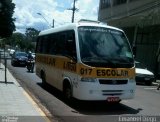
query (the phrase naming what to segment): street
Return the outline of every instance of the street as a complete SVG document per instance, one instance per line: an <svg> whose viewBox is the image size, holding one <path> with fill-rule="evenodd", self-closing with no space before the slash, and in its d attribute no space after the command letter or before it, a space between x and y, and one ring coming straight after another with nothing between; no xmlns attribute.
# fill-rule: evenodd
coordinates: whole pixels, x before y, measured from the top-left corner
<svg viewBox="0 0 160 122"><path fill-rule="evenodd" d="M53 115L52 119L54 119L58 121L75 121L79 122L84 121L96 121L94 122L110 120L111 121L116 121L114 122L120 121L118 116L125 115L133 116L142 115L146 115L153 116L160 115L160 103L159 105L160 97L160 91L156 90L156 86L137 85L135 98L131 100L125 100L121 101L121 103L117 105L113 105L107 104L104 102L87 102L74 100L76 101L72 104L67 103L63 98L63 97L62 93L50 86L43 88L41 84L41 79L36 76L35 73L31 73L27 72L27 69L23 67L14 67L10 65L10 61L8 59L8 68L12 74L13 74L23 87L29 91L30 95L35 97L39 103L40 104L50 111L51 115ZM160 120L156 120L157 122ZM116 114L116 117L112 117L115 116Z"/></svg>

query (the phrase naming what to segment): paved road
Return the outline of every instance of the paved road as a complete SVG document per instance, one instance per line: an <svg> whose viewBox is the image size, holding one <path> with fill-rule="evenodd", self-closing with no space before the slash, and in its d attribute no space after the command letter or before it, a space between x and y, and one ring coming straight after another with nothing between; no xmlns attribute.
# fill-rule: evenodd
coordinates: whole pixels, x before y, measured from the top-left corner
<svg viewBox="0 0 160 122"><path fill-rule="evenodd" d="M49 110L52 115L54 115L54 119L58 120L59 121L75 121L79 122L84 121L88 121L97 122L102 121L102 122L107 120L109 121L116 122L121 121L121 115L136 115L149 115L153 116L160 115L160 91L156 91L156 86L137 85L136 94L134 99L122 101L119 105L109 105L104 102L85 102L81 101L79 102L75 101L75 103L71 105L65 102L62 96L62 93L53 88L54 87L48 86L47 88L43 88L41 85L41 79L36 76L35 73L31 73L27 72L27 69L23 67L13 67L11 66L9 60L8 62L8 67L12 73L20 82L22 86L27 87L32 94ZM160 121L159 118L155 121L158 122Z"/></svg>

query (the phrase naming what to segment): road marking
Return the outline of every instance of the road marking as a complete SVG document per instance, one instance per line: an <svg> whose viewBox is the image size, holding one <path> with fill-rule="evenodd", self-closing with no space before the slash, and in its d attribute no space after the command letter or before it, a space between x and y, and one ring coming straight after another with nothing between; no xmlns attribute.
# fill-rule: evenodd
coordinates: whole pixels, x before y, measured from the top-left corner
<svg viewBox="0 0 160 122"><path fill-rule="evenodd" d="M35 108L37 111L38 112L39 112L42 117L47 121L45 122L50 122L50 121L47 117L45 113L39 108L37 104L25 90L24 89L23 93L29 100Z"/></svg>
<svg viewBox="0 0 160 122"><path fill-rule="evenodd" d="M151 88L150 87L146 88L143 89L152 90L158 89L154 87L155 88Z"/></svg>

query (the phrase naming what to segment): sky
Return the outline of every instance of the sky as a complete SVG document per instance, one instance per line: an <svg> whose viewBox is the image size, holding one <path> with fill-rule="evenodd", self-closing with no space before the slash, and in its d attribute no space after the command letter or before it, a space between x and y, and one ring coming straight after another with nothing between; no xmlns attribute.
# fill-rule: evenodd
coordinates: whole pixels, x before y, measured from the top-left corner
<svg viewBox="0 0 160 122"><path fill-rule="evenodd" d="M74 0L12 0L13 4L14 2L16 6L14 12L15 10L13 17L17 18L16 19L15 23L16 27L16 32L20 32L24 33L26 28L32 27L36 29L41 31L47 29L51 28L53 21L54 18L54 26L56 27L60 26L64 24L71 23L72 14L72 10L68 10L68 8L72 8ZM76 8L80 9L75 13L75 22L76 22L81 19L86 19L97 20L98 16L98 12L99 0L77 0L76 4ZM38 14L36 13L40 13L40 15Z"/></svg>

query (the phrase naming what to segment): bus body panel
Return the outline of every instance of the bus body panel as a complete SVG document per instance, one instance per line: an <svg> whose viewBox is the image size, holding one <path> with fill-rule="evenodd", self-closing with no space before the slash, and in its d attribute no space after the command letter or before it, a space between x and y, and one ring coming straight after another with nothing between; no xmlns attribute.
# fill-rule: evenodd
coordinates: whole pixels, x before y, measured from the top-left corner
<svg viewBox="0 0 160 122"><path fill-rule="evenodd" d="M121 100L126 99L131 99L134 97L136 84L135 79L135 68L134 66L127 68L129 67L107 67L103 66L99 67L93 66L89 64L85 64L81 59L81 54L80 49L78 27L84 26L89 27L87 26L96 27L100 27L112 29L118 31L123 32L122 30L112 27L104 25L90 24L70 24L72 25L61 27L56 29L52 29L45 31L41 32L39 35L39 40L37 41L43 41L43 39L47 41L44 37L50 36L48 37L53 39L50 40L54 40L56 36L60 33L59 39L63 40L74 41L68 37L67 37L69 34L73 36L75 40L74 39L75 43L76 57L77 55L76 61L72 58L70 58L70 56L62 54L61 55L57 54L51 54L41 53L44 51L38 51L41 49L35 49L37 50L36 55L36 73L40 78L41 76L41 71L45 71L44 72L46 76L46 82L50 84L61 91L63 91L63 82L67 79L72 87L72 91L73 97L74 97L81 100L107 100L107 98L112 97L117 97ZM65 39L65 38L69 38L70 39ZM72 35L74 32L74 36ZM54 35L53 37L51 36ZM45 45L40 45L43 46ZM51 44L50 47L51 49ZM52 46L55 47L57 46Z"/></svg>

